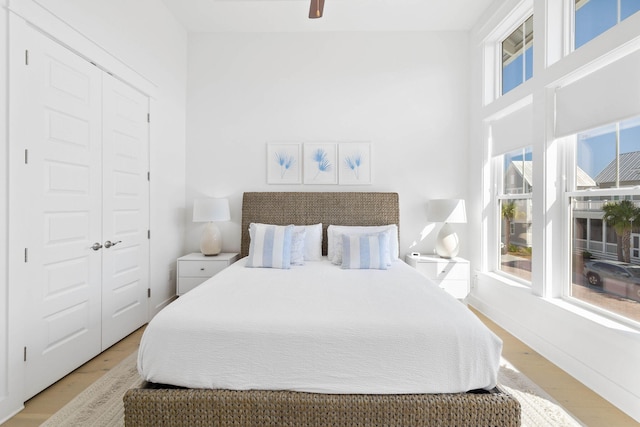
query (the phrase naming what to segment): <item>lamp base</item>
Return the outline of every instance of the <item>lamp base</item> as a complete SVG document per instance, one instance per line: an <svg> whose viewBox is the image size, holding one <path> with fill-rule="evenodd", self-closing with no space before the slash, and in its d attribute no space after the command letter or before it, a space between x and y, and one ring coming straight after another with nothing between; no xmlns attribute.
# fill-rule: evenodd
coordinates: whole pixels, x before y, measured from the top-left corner
<svg viewBox="0 0 640 427"><path fill-rule="evenodd" d="M221 234L219 228L212 222L208 222L205 226L201 237L200 246L201 253L206 256L211 256L218 255L221 251L222 247L222 243Z"/></svg>
<svg viewBox="0 0 640 427"><path fill-rule="evenodd" d="M436 252L440 257L449 259L457 256L459 252L459 240L457 235L453 229L448 223L444 223L437 237L436 244L435 248Z"/></svg>

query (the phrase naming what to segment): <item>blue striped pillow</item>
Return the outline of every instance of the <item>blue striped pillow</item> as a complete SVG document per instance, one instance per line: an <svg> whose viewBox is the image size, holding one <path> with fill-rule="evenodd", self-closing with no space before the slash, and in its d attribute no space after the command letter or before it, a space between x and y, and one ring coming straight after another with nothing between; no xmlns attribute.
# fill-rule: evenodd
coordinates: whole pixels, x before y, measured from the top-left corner
<svg viewBox="0 0 640 427"><path fill-rule="evenodd" d="M389 232L381 232L381 233L362 235L342 235L342 268L347 269L377 269L386 270L388 265L389 251Z"/></svg>
<svg viewBox="0 0 640 427"><path fill-rule="evenodd" d="M294 225L283 226L263 224L251 223L249 228L250 238L251 238L248 258L246 264L247 267L259 267L289 269L291 264L291 247Z"/></svg>

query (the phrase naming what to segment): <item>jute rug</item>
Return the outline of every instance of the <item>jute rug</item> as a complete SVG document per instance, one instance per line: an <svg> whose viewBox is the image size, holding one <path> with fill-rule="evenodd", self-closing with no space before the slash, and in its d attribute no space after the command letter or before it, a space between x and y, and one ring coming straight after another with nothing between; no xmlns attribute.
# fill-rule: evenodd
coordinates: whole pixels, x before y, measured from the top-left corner
<svg viewBox="0 0 640 427"><path fill-rule="evenodd" d="M127 389L137 386L142 382L136 368L136 352L121 362L56 413L41 426L46 427L68 427L72 426L93 427L120 427L124 425L124 418L122 398ZM582 426L543 390L503 359L499 375L499 382L503 388L517 398L522 407L522 427L575 427Z"/></svg>

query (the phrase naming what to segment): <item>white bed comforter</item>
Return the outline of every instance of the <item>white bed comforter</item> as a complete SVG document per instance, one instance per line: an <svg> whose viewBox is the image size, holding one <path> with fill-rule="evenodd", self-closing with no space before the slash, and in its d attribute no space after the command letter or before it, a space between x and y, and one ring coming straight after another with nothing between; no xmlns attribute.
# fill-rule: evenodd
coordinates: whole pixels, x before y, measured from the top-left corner
<svg viewBox="0 0 640 427"><path fill-rule="evenodd" d="M194 388L284 390L324 393L367 394L454 393L483 388L490 389L496 385L502 342L466 307L403 262L394 262L389 270L344 270L325 260L294 267L289 270L244 268L244 258L170 304L150 322L143 335L138 356L138 370L146 381Z"/></svg>

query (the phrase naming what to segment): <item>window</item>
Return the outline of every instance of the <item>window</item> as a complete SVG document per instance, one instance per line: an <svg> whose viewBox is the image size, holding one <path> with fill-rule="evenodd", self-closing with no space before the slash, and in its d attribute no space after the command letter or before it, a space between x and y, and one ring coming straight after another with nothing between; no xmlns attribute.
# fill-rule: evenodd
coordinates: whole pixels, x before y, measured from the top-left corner
<svg viewBox="0 0 640 427"><path fill-rule="evenodd" d="M640 281L637 274L640 269L640 240L637 234L640 229L640 191L637 187L640 183L640 117L578 134L575 143L575 160L568 166L573 172L573 191L568 192L573 229L571 238L572 272L568 296L608 312L640 322Z"/></svg>
<svg viewBox="0 0 640 427"><path fill-rule="evenodd" d="M498 270L528 282L531 280L532 235L531 231L532 217L532 152L530 147L510 152L498 157L497 161L501 163L500 180L501 193L498 198L499 206L498 212L500 224L500 252L498 266Z"/></svg>
<svg viewBox="0 0 640 427"><path fill-rule="evenodd" d="M533 74L533 14L505 39L501 42L502 50L502 94L504 94L531 78Z"/></svg>
<svg viewBox="0 0 640 427"><path fill-rule="evenodd" d="M640 1L636 0L575 0L575 49L576 49L640 10Z"/></svg>

